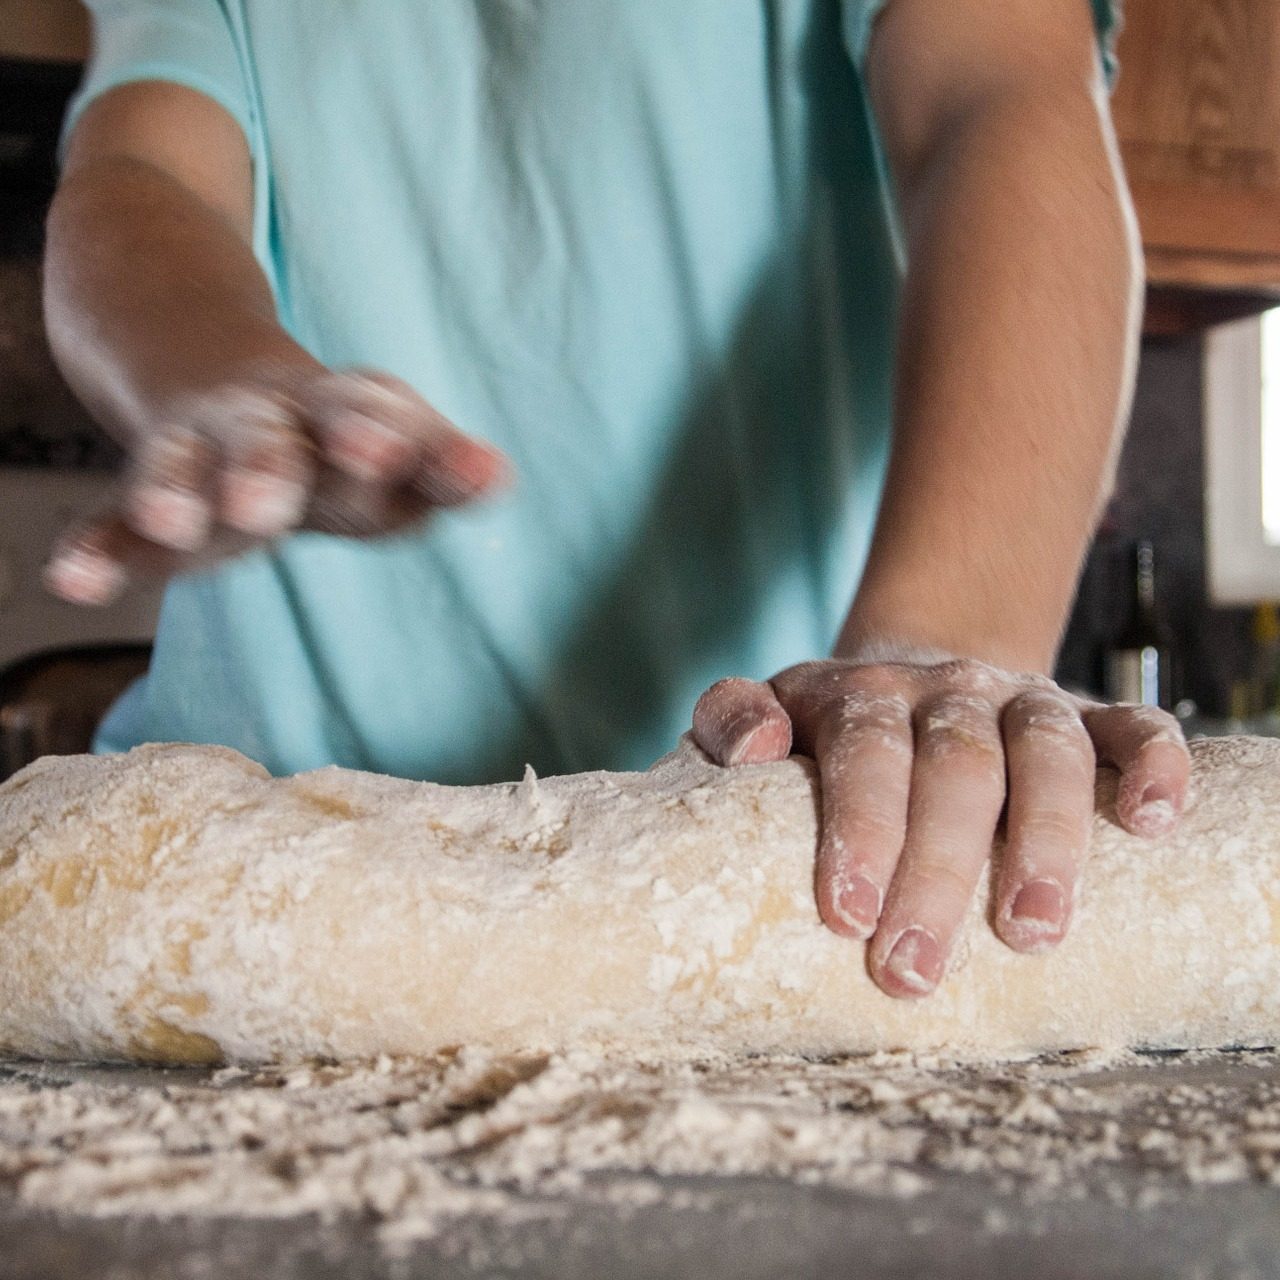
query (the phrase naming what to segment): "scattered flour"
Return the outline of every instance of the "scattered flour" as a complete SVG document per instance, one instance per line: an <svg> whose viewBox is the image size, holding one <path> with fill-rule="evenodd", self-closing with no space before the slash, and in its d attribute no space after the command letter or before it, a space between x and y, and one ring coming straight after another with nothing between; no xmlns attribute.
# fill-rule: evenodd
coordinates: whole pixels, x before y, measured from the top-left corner
<svg viewBox="0 0 1280 1280"><path fill-rule="evenodd" d="M1158 1058L1112 1053L1069 1054L999 1065L960 1064L918 1055L884 1054L820 1061L780 1057L664 1062L589 1055L505 1056L465 1049L426 1060L383 1059L372 1065L313 1065L287 1069L149 1073L12 1064L0 1069L0 1194L34 1207L80 1214L276 1218L312 1214L329 1221L352 1215L374 1223L388 1248L434 1236L459 1217L488 1216L510 1222L561 1214L577 1200L632 1210L659 1203L697 1208L697 1187L665 1181L670 1175L763 1176L881 1196L915 1197L950 1175L982 1179L994 1194L985 1229L999 1235L1017 1222L1019 1202L1100 1194L1140 1206L1160 1201L1191 1183L1280 1183L1280 1053L1178 1054L1175 1074Z"/></svg>

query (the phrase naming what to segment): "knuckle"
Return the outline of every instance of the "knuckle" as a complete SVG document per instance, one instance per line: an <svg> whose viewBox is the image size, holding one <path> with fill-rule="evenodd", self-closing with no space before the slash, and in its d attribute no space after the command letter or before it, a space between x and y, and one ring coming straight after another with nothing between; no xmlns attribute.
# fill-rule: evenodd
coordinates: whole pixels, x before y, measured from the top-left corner
<svg viewBox="0 0 1280 1280"><path fill-rule="evenodd" d="M950 691L930 699L923 704L921 710L924 718L957 723L970 723L988 725L994 720L994 704L991 699L965 692Z"/></svg>
<svg viewBox="0 0 1280 1280"><path fill-rule="evenodd" d="M820 740L824 749L838 745L845 752L856 751L871 745L877 745L894 752L911 752L911 739L908 704L902 696L849 692L837 696L828 705L823 718Z"/></svg>
<svg viewBox="0 0 1280 1280"><path fill-rule="evenodd" d="M1012 727L1014 731L1031 740L1039 747L1053 746L1065 748L1075 755L1092 755L1090 741L1079 721L1063 716L1045 715L1030 717L1020 723L1015 723Z"/></svg>
<svg viewBox="0 0 1280 1280"><path fill-rule="evenodd" d="M254 434L291 427L294 415L292 403L284 394L274 389L236 383L230 383L201 394L188 401L179 417L198 431L223 439L235 440L247 433Z"/></svg>
<svg viewBox="0 0 1280 1280"><path fill-rule="evenodd" d="M1123 704L1110 706L1098 719L1089 719L1090 736L1104 755L1124 772L1171 765L1176 760L1178 769L1185 770L1189 764L1189 753L1182 729L1175 717L1157 708Z"/></svg>
<svg viewBox="0 0 1280 1280"><path fill-rule="evenodd" d="M841 815L840 827L846 844L863 849L870 847L880 850L892 848L896 851L902 847L905 829L904 815L887 806L879 805L861 805Z"/></svg>
<svg viewBox="0 0 1280 1280"><path fill-rule="evenodd" d="M1184 741L1181 726L1176 717L1163 709L1146 705L1118 703L1108 709L1113 716L1118 718L1126 729L1132 732L1141 742L1170 741L1180 743Z"/></svg>
<svg viewBox="0 0 1280 1280"><path fill-rule="evenodd" d="M1087 814L1063 808L1044 807L1030 810L1021 816L1012 835L1019 843L1035 846L1052 846L1056 848L1073 848L1084 844L1088 835L1089 819Z"/></svg>
<svg viewBox="0 0 1280 1280"><path fill-rule="evenodd" d="M817 660L797 664L787 668L772 677L771 683L780 694L789 697L803 696L820 687L824 678L829 677L831 663Z"/></svg>
<svg viewBox="0 0 1280 1280"><path fill-rule="evenodd" d="M367 368L353 368L338 371L330 375L337 390L363 396L385 404L400 407L415 407L421 403L420 398L408 383L383 370Z"/></svg>
<svg viewBox="0 0 1280 1280"><path fill-rule="evenodd" d="M184 427L174 427L148 437L138 445L131 459L127 483L131 487L159 484L168 485L194 483L195 475L207 452L194 432Z"/></svg>
<svg viewBox="0 0 1280 1280"><path fill-rule="evenodd" d="M941 723L929 726L918 742L917 755L926 761L954 761L958 758L963 758L993 775L999 770L1003 770L1004 759L1002 751L996 742L987 735L973 732L961 725L952 723Z"/></svg>
<svg viewBox="0 0 1280 1280"><path fill-rule="evenodd" d="M931 703L921 710L918 727L918 749L923 756L934 758L946 757L961 753L988 763L998 762L1003 770L1003 752L989 703L982 699L956 695L949 695Z"/></svg>
<svg viewBox="0 0 1280 1280"><path fill-rule="evenodd" d="M1017 682L1031 693L1039 692L1070 704L1074 699L1051 677L1038 672L1017 672L1016 677Z"/></svg>
<svg viewBox="0 0 1280 1280"><path fill-rule="evenodd" d="M902 876L903 881L902 890L903 897L926 897L936 899L944 896L966 901L975 889L976 877L964 874L952 861L935 855L915 858L903 869Z"/></svg>
<svg viewBox="0 0 1280 1280"><path fill-rule="evenodd" d="M301 435L292 428L272 427L244 448L238 459L239 464L246 469L270 472L286 472L298 475L310 473L311 453Z"/></svg>
<svg viewBox="0 0 1280 1280"><path fill-rule="evenodd" d="M1160 746L1175 746L1185 750L1186 746L1185 738L1180 722L1170 713L1161 709L1148 707L1142 709L1148 713L1141 721L1142 741L1142 749Z"/></svg>
<svg viewBox="0 0 1280 1280"><path fill-rule="evenodd" d="M933 676L949 686L973 695L989 695L1004 685L1006 679L999 670L989 664L971 658L955 658L940 663L930 668Z"/></svg>
<svg viewBox="0 0 1280 1280"><path fill-rule="evenodd" d="M772 682L777 689L786 691L822 708L850 691L847 668L842 664L831 661L818 660L799 664L774 677Z"/></svg>
<svg viewBox="0 0 1280 1280"><path fill-rule="evenodd" d="M76 524L65 529L55 543L53 549L54 556L86 555L96 556L104 553L107 547L108 539L107 531L101 520Z"/></svg>
<svg viewBox="0 0 1280 1280"><path fill-rule="evenodd" d="M1028 689L1015 694L1006 705L1005 712L1007 717L1034 723L1038 721L1062 721L1079 725L1080 719L1073 705L1064 696L1040 689Z"/></svg>
<svg viewBox="0 0 1280 1280"><path fill-rule="evenodd" d="M429 448L439 453L456 444L460 435L434 408L407 385L387 375L351 375L355 382L345 398L346 406L381 424L386 430L396 432L408 442Z"/></svg>
<svg viewBox="0 0 1280 1280"><path fill-rule="evenodd" d="M851 727L863 724L889 728L901 725L906 721L909 709L906 699L898 694L865 693L859 691L842 695L835 703L835 716L841 724Z"/></svg>
<svg viewBox="0 0 1280 1280"><path fill-rule="evenodd" d="M843 674L843 682L847 688L856 693L870 696L901 697L905 682L904 672L900 667L887 663L873 663L846 668Z"/></svg>
<svg viewBox="0 0 1280 1280"><path fill-rule="evenodd" d="M1092 751L1090 743L1079 727L1066 720L1045 718L1033 720L1018 727L1018 732L1039 756L1052 754L1056 757L1074 757L1092 760Z"/></svg>
<svg viewBox="0 0 1280 1280"><path fill-rule="evenodd" d="M1092 743L1082 720L1073 707L1061 699L1042 694L1022 694L1008 705L1002 718L1005 731L1031 741L1041 750L1056 746L1069 753L1093 759Z"/></svg>
<svg viewBox="0 0 1280 1280"><path fill-rule="evenodd" d="M368 421L375 429L404 437L407 441L415 441L424 434L422 423L430 408L408 386L390 375L365 370L340 370L323 373L309 384L302 397L307 414L323 434L335 430L353 414Z"/></svg>
<svg viewBox="0 0 1280 1280"><path fill-rule="evenodd" d="M1092 750L1077 750L1074 744L1066 746L1058 739L1036 744L1022 762L1023 767L1013 778L1011 785L1020 792L1029 793L1032 808L1047 805L1072 809L1069 796L1079 797L1081 809L1089 806L1095 789L1097 762Z"/></svg>

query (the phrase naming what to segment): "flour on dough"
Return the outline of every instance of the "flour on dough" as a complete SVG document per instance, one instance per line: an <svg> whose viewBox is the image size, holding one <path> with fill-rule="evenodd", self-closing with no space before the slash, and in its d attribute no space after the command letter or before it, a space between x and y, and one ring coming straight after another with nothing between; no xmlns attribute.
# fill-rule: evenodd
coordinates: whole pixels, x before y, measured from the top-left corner
<svg viewBox="0 0 1280 1280"><path fill-rule="evenodd" d="M727 1052L831 1053L930 1048L980 1056L1085 1046L1267 1044L1280 1040L1280 741L1238 738L1192 744L1197 799L1174 834L1151 842L1123 833L1111 815L1112 775L1100 773L1099 806L1073 930L1063 946L1042 956L1016 955L989 928L985 887L973 905L943 989L923 1002L892 1001L867 978L861 948L820 925L811 894L818 804L808 761L718 769L688 743L644 774L595 773L476 788L451 788L334 769L278 780L234 752L203 746L147 746L118 757L42 759L0 787L0 1051L49 1057L172 1061L362 1059L475 1044L499 1051L605 1047L670 1055Z"/></svg>

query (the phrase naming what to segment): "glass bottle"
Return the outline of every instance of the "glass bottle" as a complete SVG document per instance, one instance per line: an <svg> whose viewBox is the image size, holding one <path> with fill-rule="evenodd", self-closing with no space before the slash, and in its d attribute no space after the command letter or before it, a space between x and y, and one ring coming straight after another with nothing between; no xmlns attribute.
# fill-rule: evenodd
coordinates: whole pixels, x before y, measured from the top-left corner
<svg viewBox="0 0 1280 1280"><path fill-rule="evenodd" d="M1155 559L1153 544L1145 538L1135 543L1131 560L1133 591L1126 623L1106 651L1104 665L1105 694L1111 700L1173 709L1172 650L1169 635L1156 609Z"/></svg>

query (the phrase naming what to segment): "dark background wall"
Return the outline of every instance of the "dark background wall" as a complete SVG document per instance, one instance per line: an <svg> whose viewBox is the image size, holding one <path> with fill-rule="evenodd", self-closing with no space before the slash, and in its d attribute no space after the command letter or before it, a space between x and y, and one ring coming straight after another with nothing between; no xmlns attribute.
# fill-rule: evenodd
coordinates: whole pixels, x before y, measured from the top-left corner
<svg viewBox="0 0 1280 1280"><path fill-rule="evenodd" d="M1133 594L1129 561L1133 540L1147 537L1155 545L1157 606L1175 640L1177 696L1193 699L1204 714L1219 716L1229 711L1231 684L1248 673L1251 610L1212 608L1207 596L1203 490L1202 337L1145 339L1132 420L1118 468L1117 482L1084 569L1074 611L1061 650L1058 679L1095 690L1100 689L1102 651L1122 626Z"/></svg>
<svg viewBox="0 0 1280 1280"><path fill-rule="evenodd" d="M56 373L41 331L39 265L45 212L55 187L55 145L66 103L80 76L73 65L48 64L0 58L0 465L107 468L118 460L117 452L87 418Z"/></svg>

